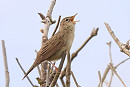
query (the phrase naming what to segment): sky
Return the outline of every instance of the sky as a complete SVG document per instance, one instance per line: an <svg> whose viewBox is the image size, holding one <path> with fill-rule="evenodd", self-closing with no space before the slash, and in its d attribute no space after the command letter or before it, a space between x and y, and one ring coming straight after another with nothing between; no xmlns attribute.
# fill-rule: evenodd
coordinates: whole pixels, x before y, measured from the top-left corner
<svg viewBox="0 0 130 87"><path fill-rule="evenodd" d="M128 57L127 55L121 52L119 48L110 35L105 26L104 23L105 22L109 24L116 35L122 43L126 43L130 37L130 0L73 0L57 0L53 11L52 18L53 20L57 20L60 14L62 18L67 16L71 16L78 12L78 14L75 19L81 21L76 24L75 37L71 50L71 53L75 52L89 36L93 28L99 28L98 35L90 40L83 49L79 52L77 56L72 63L71 67L74 74L78 82L81 87L97 87L99 80L98 75L98 71L100 71L102 76L105 69L110 62L109 53L109 48L106 43L110 41L112 42L111 50L112 54L113 64L116 65L120 62ZM46 15L48 9L51 2L51 0L0 0L0 39L5 41L7 56L8 65L10 78L10 87L31 87L31 86L27 79L22 80L24 75L17 63L15 58L18 58L23 68L27 71L33 63L36 56L35 50L39 50L41 46L41 41L42 35L40 29L45 26L41 23L40 24L41 19L37 13L40 12ZM129 60L122 64L116 69L118 73L125 83L127 87L130 87L130 70L128 66L130 66L130 60ZM0 46L0 83L1 87L5 87L5 76L3 58L2 51L2 47ZM34 84L38 86L38 84L35 78L38 77L37 69L35 69L28 75ZM114 75L111 87L123 87L123 86L119 79ZM56 25L56 24L50 26L50 28L48 37L50 37ZM71 87L76 87L76 86L71 78ZM105 81L108 82L110 77L110 72ZM59 79L58 81L60 87L62 87ZM59 62L58 60L56 64L58 66ZM105 83L103 87L107 87ZM64 65L66 65L66 60Z"/></svg>

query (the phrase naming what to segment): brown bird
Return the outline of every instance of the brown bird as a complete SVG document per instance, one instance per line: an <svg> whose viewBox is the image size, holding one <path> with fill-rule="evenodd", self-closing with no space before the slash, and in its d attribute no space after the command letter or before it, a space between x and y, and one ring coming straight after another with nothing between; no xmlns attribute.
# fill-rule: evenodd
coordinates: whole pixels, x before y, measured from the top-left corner
<svg viewBox="0 0 130 87"><path fill-rule="evenodd" d="M75 26L76 22L77 22L79 21L74 21L74 19L77 14L74 14L76 15L70 17L66 17L61 21L59 31L53 36L43 44L43 45L37 54L36 60L35 61L31 67L25 75L23 79L38 65L42 62L46 60L50 61L54 61L59 59L62 58L65 52L70 51L70 49L72 45L74 38Z"/></svg>

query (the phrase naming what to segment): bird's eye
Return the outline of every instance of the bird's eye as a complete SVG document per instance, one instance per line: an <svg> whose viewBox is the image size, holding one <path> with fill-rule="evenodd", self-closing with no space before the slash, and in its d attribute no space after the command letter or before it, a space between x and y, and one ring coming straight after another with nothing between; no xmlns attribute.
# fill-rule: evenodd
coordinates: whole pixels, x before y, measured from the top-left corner
<svg viewBox="0 0 130 87"><path fill-rule="evenodd" d="M69 21L69 19L66 19L66 21Z"/></svg>

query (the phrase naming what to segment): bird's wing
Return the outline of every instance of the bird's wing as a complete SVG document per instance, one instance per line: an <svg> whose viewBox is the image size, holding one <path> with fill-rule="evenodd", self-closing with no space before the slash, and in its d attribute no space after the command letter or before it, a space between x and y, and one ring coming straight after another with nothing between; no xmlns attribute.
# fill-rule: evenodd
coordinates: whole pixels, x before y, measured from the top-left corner
<svg viewBox="0 0 130 87"><path fill-rule="evenodd" d="M65 39L63 39L64 37L64 33L58 32L59 33L55 33L57 34L55 35L44 43L43 46L39 51L37 55L37 56L42 56L42 58L42 59L38 59L38 60L42 60L37 62L41 62L41 61L45 60L50 57L59 50L61 49L64 44L65 44L63 40ZM38 57L40 58L41 58L41 57Z"/></svg>

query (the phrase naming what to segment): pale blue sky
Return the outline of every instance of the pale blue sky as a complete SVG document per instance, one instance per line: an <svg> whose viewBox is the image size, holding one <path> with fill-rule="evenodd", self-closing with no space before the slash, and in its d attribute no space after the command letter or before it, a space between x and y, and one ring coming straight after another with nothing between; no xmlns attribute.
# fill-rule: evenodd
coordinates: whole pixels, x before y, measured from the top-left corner
<svg viewBox="0 0 130 87"><path fill-rule="evenodd" d="M78 13L76 20L80 20L80 22L76 24L75 39L71 51L71 53L78 49L90 34L93 27L99 27L98 36L94 37L83 49L78 55L72 64L72 70L74 73L79 84L83 87L96 87L99 82L98 74L98 70L100 70L102 76L105 69L109 62L108 45L107 47L106 42L112 41L112 56L114 65L129 57L122 53L121 53L119 48L113 40L105 27L104 22L109 23L119 40L124 43L130 38L130 0L73 0L57 0L53 13L52 18L57 20L59 15L61 15L63 19L64 17L73 15L76 13ZM34 49L39 50L41 43L41 39L42 35L40 32L40 30L44 25L40 23L41 19L37 13L40 12L46 15L46 13L50 4L51 0L0 0L0 40L5 40L5 42L7 53L9 70L10 78L10 87L32 87L27 80L28 79L20 80L24 77L23 73L17 64L15 58L18 58L21 64L26 71L30 68L34 60L36 55ZM125 83L127 87L130 87L130 70L128 66L130 66L130 61L128 61L118 67L117 71ZM5 83L4 74L4 68L2 52L0 49L0 83L1 87L4 87ZM37 81L35 79L38 75L37 69L35 69L28 75L34 84L37 84ZM117 77L114 75L113 81L112 83L112 87L123 87L123 86ZM51 35L56 25L52 25L49 32L49 36ZM71 87L76 87L72 79ZM109 81L109 75L106 80ZM59 60L57 64L58 67ZM60 83L60 87L62 87ZM106 87L106 85L103 86ZM1 45L0 48L1 49Z"/></svg>

